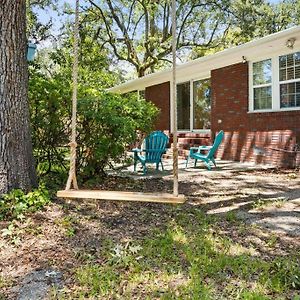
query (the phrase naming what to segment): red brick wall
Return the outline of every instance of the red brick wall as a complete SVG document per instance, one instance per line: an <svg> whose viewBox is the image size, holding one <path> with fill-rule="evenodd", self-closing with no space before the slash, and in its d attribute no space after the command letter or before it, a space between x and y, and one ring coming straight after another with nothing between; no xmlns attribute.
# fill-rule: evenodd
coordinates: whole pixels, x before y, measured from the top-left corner
<svg viewBox="0 0 300 300"><path fill-rule="evenodd" d="M219 149L217 156L223 159L242 161L254 161L258 163L265 163L288 167L292 167L300 163L300 154L293 151L296 143L300 144L300 111L279 112L265 113L247 113L248 109L248 64L240 63L212 71L211 75L212 91L212 131L213 133L222 129L225 131L225 138Z"/></svg>
<svg viewBox="0 0 300 300"><path fill-rule="evenodd" d="M145 97L147 101L151 101L152 102L159 108L160 108L161 112L158 118L158 120L155 126L155 129L160 130L170 130L170 82L166 82L161 84L147 87L145 90Z"/></svg>

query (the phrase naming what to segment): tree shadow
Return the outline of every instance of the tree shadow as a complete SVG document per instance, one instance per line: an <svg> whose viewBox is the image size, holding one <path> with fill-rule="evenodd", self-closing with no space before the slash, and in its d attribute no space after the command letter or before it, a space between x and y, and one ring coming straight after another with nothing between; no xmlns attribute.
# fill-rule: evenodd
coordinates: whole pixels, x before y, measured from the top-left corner
<svg viewBox="0 0 300 300"><path fill-rule="evenodd" d="M54 204L45 212L37 213L32 216L34 222L43 226L44 230L43 237L30 236L23 246L9 257L10 265L17 264L19 269L24 268L24 273L28 273L34 270L51 267L64 273L64 278L74 278L74 270L84 264L91 262L99 264L105 264L108 258L103 254L103 249L112 249L117 244L131 241L138 244L143 242L159 233L165 233L176 220L184 231L190 231L193 226L211 218L215 218L215 226L212 233L216 232L225 239L230 239L247 248L251 244L258 252L257 256L270 258L279 257L292 252L291 245L296 249L300 249L295 237L299 232L299 212L284 205L292 204L291 200L296 200L299 192L299 180L294 180L286 187L283 180L281 185L272 180L272 175L284 179L290 172L285 170L282 175L273 171L239 170L233 173L219 172L211 175L191 176L180 182L180 193L184 193L187 198L186 204L179 206L162 204L142 203L125 203L95 200L72 200L56 199ZM123 190L145 192L172 192L173 183L170 178L143 179L121 178L107 178L107 182L93 186L97 189ZM283 208L272 211L266 210L255 210L255 204L260 201L259 205L285 197ZM196 277L192 277L188 270L190 263L181 257L180 263L187 277L192 278L188 284L196 285ZM276 233L276 242L279 246L273 250L266 245L266 235L269 239ZM156 267L167 273L168 269L162 265ZM219 258L219 253L213 252L211 259ZM73 280L64 282L66 286L74 284ZM242 257L235 255L237 262ZM23 275L18 278L18 282L22 281ZM233 256L226 254L226 260ZM212 245L206 245L208 249Z"/></svg>

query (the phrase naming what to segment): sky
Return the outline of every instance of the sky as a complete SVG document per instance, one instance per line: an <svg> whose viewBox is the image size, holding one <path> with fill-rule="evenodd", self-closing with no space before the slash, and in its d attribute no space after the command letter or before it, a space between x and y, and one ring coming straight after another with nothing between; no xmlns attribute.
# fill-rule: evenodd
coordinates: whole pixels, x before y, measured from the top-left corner
<svg viewBox="0 0 300 300"><path fill-rule="evenodd" d="M59 33L59 31L62 25L64 20L70 16L63 15L63 11L64 3L68 3L70 5L75 6L75 0L71 1L59 0L58 1L59 12L53 11L52 9L48 8L44 10L40 9L35 11L38 13L39 19L42 23L47 23L52 17L53 23L53 29L52 29L54 34ZM283 0L269 0L270 3L278 3L282 1ZM85 3L86 2L85 0L81 0L80 3L81 5Z"/></svg>
<svg viewBox="0 0 300 300"><path fill-rule="evenodd" d="M52 35L57 38L61 32L61 28L67 19L74 18L74 17L64 13L64 4L66 3L73 6L75 9L75 0L68 1L62 0L58 0L58 11L55 11L50 8L36 10L35 12L37 13L39 21L45 25L51 18L53 24L52 31ZM49 39L42 42L38 45L38 49L47 48L53 46L54 41L53 39ZM130 79L135 76L135 71L131 65L125 64L127 65L123 68L127 70L126 75ZM270 3L278 3L283 0L269 0ZM80 4L83 5L87 0L80 0Z"/></svg>

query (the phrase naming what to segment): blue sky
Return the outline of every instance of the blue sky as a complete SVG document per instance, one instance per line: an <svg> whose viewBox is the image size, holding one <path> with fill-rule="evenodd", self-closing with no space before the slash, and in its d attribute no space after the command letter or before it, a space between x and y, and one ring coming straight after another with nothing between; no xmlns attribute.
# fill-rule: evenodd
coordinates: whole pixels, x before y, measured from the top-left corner
<svg viewBox="0 0 300 300"><path fill-rule="evenodd" d="M45 23L49 22L51 18L53 22L52 33L55 37L56 36L60 33L61 26L62 26L65 20L73 17L66 14L64 14L64 4L66 3L69 5L75 6L75 1L73 0L72 1L58 0L57 2L58 8L58 12L51 9L52 8L40 9L36 10L38 17L41 22L45 24ZM41 44L42 47L46 47L50 45L51 41L46 41ZM270 3L278 3L282 1L283 0L269 0ZM80 0L80 5L86 4L86 0Z"/></svg>
<svg viewBox="0 0 300 300"><path fill-rule="evenodd" d="M49 8L45 10L37 10L39 17L40 20L44 23L46 23L51 18L53 19L54 25L54 31L58 31L62 23L62 20L68 17L65 15L63 15L63 7L64 3L68 3L70 5L74 5L75 1L72 1L58 0L59 14L61 15L58 15L58 13ZM269 0L270 3L277 3L281 2L281 0ZM85 0L81 0L81 5L85 3Z"/></svg>

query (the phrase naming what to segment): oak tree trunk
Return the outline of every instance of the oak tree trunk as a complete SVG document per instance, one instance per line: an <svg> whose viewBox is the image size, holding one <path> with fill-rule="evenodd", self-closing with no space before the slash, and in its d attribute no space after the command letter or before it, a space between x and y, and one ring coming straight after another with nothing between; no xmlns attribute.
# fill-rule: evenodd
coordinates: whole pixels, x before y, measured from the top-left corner
<svg viewBox="0 0 300 300"><path fill-rule="evenodd" d="M0 3L0 195L9 191L15 188L20 188L26 192L36 185L36 175L33 160L29 118L28 89L27 51L26 30L26 0L1 0Z"/></svg>

